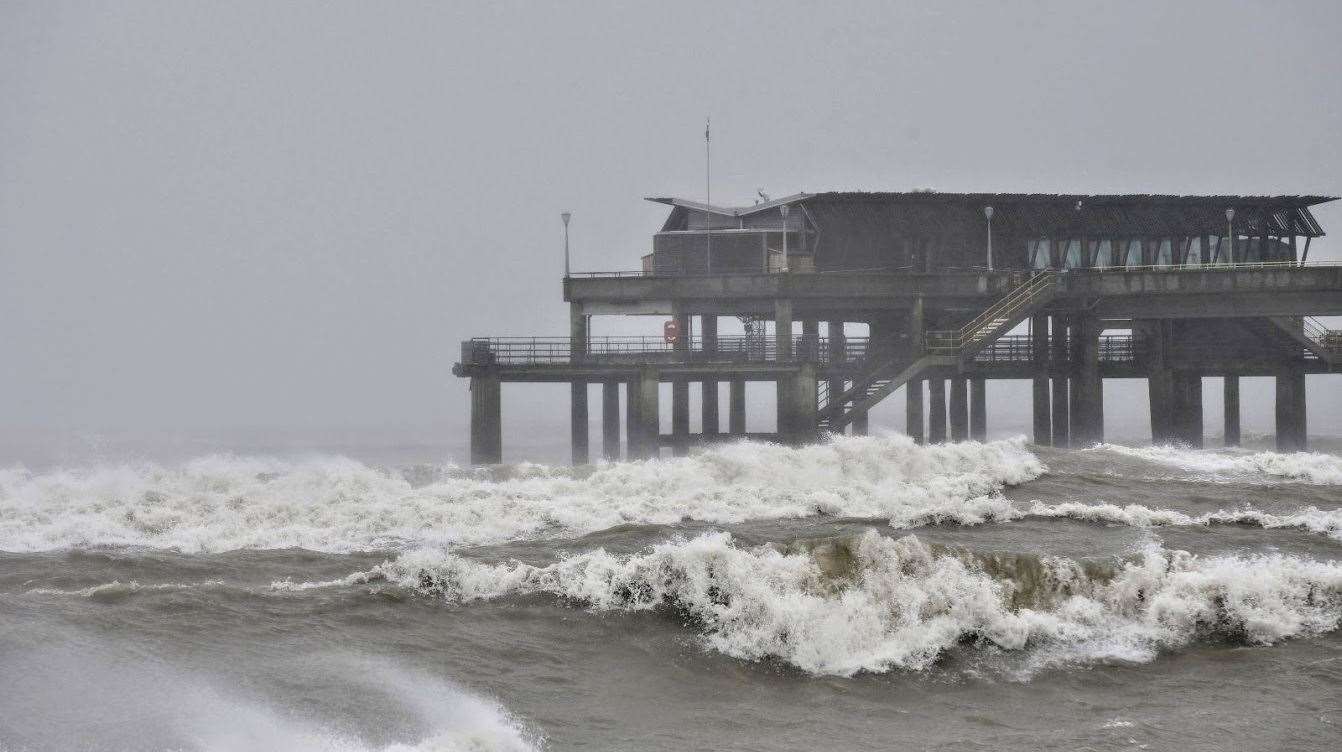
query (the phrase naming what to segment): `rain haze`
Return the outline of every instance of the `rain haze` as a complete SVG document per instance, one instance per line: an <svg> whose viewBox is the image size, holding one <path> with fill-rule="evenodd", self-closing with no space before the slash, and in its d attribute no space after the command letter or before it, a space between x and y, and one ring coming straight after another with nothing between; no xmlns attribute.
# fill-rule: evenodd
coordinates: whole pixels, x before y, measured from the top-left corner
<svg viewBox="0 0 1342 752"><path fill-rule="evenodd" d="M666 213L644 195L704 196L703 122L714 118L713 193L721 203L749 203L757 191L898 190L1130 193L1337 193L1342 52L1334 42L1342 10L1336 3L852 3L820 10L813 4L407 4L389 9L357 3L108 4L9 2L0 7L0 185L0 409L6 433L59 435L77 444L115 435L252 429L276 433L405 436L457 458L468 401L464 383L450 376L460 340L473 336L566 334L559 212L572 211L575 270L635 269ZM511 388L504 415L509 435L540 423L562 433L567 416L554 388ZM1269 389L1246 381L1245 431L1270 431ZM1310 429L1325 431L1342 413L1311 377ZM991 430L1025 432L1007 405ZM1146 425L1110 417L1121 436L1138 437ZM1138 386L1111 381L1110 393L1145 400ZM1338 258L1334 241L1316 241L1311 258ZM1326 229L1342 218L1336 204L1315 213ZM594 333L657 332L660 319L644 326ZM892 409L873 414L878 426L902 420Z"/></svg>
<svg viewBox="0 0 1342 752"><path fill-rule="evenodd" d="M78 2L0 1L0 751L556 752L566 750L1164 749L1337 751L1342 695L1342 243L1342 110L1342 2L1065 2Z"/></svg>

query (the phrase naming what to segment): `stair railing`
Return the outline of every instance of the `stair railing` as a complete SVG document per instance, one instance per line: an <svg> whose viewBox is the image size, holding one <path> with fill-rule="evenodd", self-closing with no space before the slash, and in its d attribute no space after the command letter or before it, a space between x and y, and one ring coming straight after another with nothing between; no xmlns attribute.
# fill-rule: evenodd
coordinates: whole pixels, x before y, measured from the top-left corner
<svg viewBox="0 0 1342 752"><path fill-rule="evenodd" d="M1036 275L1029 281L1014 289L1003 298L987 308L975 318L957 330L928 331L925 335L925 347L929 354L958 355L966 342L971 342L984 335L994 322L1009 319L1043 295L1051 291L1057 281L1056 272L1046 271Z"/></svg>

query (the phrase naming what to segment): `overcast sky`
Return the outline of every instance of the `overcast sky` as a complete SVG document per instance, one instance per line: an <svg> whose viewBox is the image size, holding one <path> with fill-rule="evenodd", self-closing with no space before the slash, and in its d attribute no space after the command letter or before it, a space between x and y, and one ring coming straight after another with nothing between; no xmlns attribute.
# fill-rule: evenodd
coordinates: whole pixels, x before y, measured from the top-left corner
<svg viewBox="0 0 1342 752"><path fill-rule="evenodd" d="M449 375L461 339L472 335L564 334L559 211L572 209L576 269L634 269L666 212L643 195L703 195L703 117L714 117L714 199L746 204L759 186L774 194L831 189L1215 193L1342 192L1342 2L624 3L75 3L6 1L0 7L0 416L9 428L414 427L457 432L467 406L465 385ZM1311 378L1311 430L1321 429L1322 387ZM1342 206L1316 212L1325 227L1342 228ZM1340 258L1338 243L1324 238L1311 256Z"/></svg>

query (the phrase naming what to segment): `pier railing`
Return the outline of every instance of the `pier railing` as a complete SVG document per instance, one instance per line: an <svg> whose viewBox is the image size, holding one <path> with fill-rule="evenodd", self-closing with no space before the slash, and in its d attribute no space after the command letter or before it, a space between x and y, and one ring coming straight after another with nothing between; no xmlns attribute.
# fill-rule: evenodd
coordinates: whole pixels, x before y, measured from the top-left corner
<svg viewBox="0 0 1342 752"><path fill-rule="evenodd" d="M1181 263L1137 265L1108 264L1082 267L1015 269L1002 269L990 270L985 267L947 267L915 272L911 267L879 267L863 269L846 269L803 271L798 270L767 272L771 275L880 274L907 274L928 275L1034 273L1052 271L1072 274L1142 272L1195 272L1328 268L1342 266L1342 262L1267 261L1253 262L1198 261ZM571 272L568 277L588 279L603 278L702 277L759 276L765 272L754 270L729 270L659 273L652 270L618 270L612 271Z"/></svg>
<svg viewBox="0 0 1342 752"><path fill-rule="evenodd" d="M847 361L860 361L867 353L867 337L845 337L842 353L832 353L828 338L802 335L792 337L792 356L780 359L774 336L718 336L712 347L706 347L704 337L694 336L682 343L667 342L662 336L616 336L592 337L576 343L571 337L510 337L476 338L462 342L461 363L466 366L506 365L511 366L560 365L581 363L629 364L691 362L763 362L805 360L825 365L836 355Z"/></svg>

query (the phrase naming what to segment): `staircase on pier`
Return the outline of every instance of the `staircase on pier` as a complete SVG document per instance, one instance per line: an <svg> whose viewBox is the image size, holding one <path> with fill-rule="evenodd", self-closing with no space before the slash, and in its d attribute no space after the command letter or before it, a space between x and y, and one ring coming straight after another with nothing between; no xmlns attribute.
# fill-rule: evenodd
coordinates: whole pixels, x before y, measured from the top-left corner
<svg viewBox="0 0 1342 752"><path fill-rule="evenodd" d="M1049 303L1057 295L1057 272L1043 271L1014 289L960 329L951 331L930 331L926 333L924 352L913 358L891 357L877 360L872 367L863 371L843 393L836 395L829 394L827 383L821 382L819 397L818 428L822 431L837 432L873 407L890 394L928 369L961 365L1006 332Z"/></svg>
<svg viewBox="0 0 1342 752"><path fill-rule="evenodd" d="M1302 316L1300 317L1270 317L1269 319L1281 333L1285 334L1304 349L1332 367L1342 366L1342 330L1330 329L1313 317Z"/></svg>

